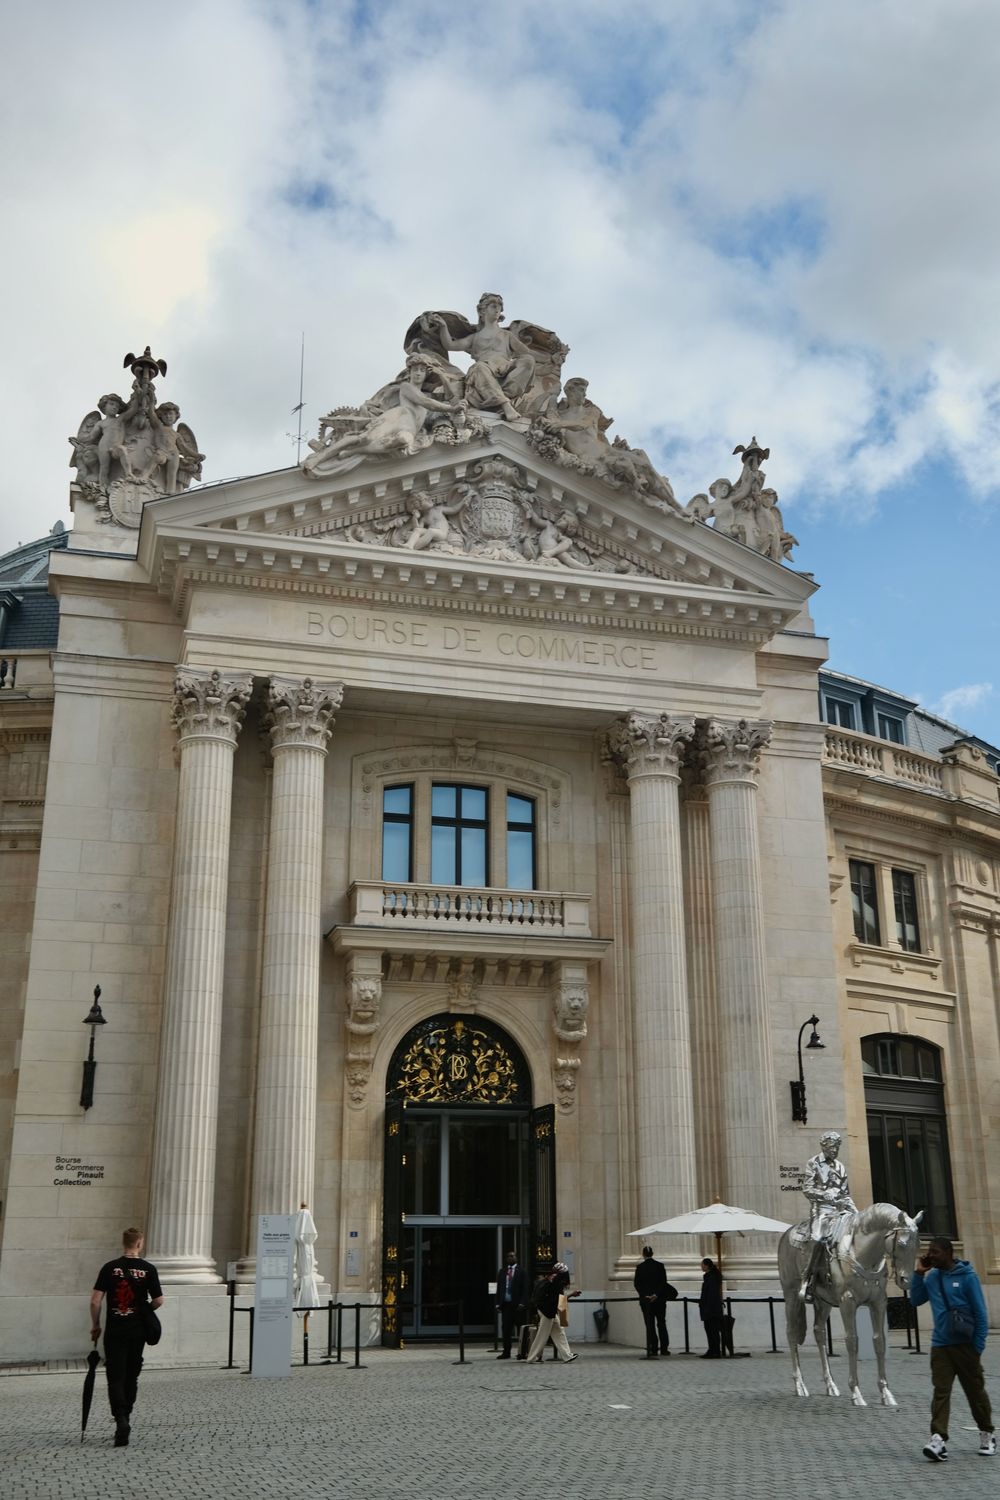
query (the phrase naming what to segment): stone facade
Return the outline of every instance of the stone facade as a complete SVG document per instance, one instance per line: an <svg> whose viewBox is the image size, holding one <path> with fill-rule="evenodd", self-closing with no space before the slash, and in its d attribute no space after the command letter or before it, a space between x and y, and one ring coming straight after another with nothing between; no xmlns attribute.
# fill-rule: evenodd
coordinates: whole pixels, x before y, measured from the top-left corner
<svg viewBox="0 0 1000 1500"><path fill-rule="evenodd" d="M110 521L93 485L75 487L72 545L49 562L60 627L54 651L19 654L15 687L0 691L0 881L5 892L0 989L0 1160L4 1164L0 1336L9 1357L75 1352L94 1270L127 1222L144 1224L176 1310L164 1337L182 1355L220 1347L227 1265L252 1280L255 1214L311 1204L330 1287L345 1300L381 1299L387 1070L413 1028L433 1017L474 1018L524 1060L532 1105L554 1107L559 1256L573 1255L575 1283L594 1293L630 1284L637 1248L629 1230L718 1197L785 1219L802 1216L793 1172L814 1151L816 1128L842 1126L856 1198L869 1191L860 1039L876 1031L924 1035L943 1049L956 1201L966 1249L1000 1288L994 1225L1000 1171L985 1145L1000 1109L996 942L1000 933L1000 815L995 774L960 745L943 766L924 756L890 775L864 760L868 738L824 729L816 685L827 652L807 616L812 580L659 494L660 475L629 484L622 452L588 464L540 440L537 414L499 420L483 400L449 435L346 464L325 440L307 468L166 494L144 505L138 526ZM919 871L926 952L855 942L845 862L857 856ZM483 789L489 863L480 882L435 880L434 787ZM384 790L410 788L409 879L388 879L382 867ZM800 1025L815 1011L827 1051L808 1060L809 1125L792 1122L788 1093ZM96 982L105 1008L93 1108L78 1106L85 1015ZM511 880L506 797L533 808L533 880ZM742 1240L728 1254L732 1288L771 1284L774 1248ZM675 1279L694 1278L699 1248L678 1242L666 1252ZM752 499L764 450L752 444L740 483ZM328 428L367 435L383 417L369 412Z"/></svg>

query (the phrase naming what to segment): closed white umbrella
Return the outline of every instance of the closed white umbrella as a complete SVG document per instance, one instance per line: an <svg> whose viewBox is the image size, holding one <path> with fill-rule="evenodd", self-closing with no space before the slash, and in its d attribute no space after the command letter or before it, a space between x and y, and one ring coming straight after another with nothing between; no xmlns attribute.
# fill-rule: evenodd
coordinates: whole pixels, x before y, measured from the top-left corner
<svg viewBox="0 0 1000 1500"><path fill-rule="evenodd" d="M319 1306L321 1298L320 1284L321 1275L316 1262L314 1247L317 1236L316 1226L308 1207L303 1203L296 1217L295 1235L294 1309L306 1309Z"/></svg>

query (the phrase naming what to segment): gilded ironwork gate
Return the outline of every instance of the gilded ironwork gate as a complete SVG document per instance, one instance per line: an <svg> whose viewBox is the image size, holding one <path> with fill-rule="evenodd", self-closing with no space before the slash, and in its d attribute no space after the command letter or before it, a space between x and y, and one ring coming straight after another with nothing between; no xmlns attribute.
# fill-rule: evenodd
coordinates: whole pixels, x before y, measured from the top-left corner
<svg viewBox="0 0 1000 1500"><path fill-rule="evenodd" d="M509 1036L482 1016L446 1014L420 1022L399 1043L387 1069L384 1161L382 1281L382 1343L397 1348L403 1335L419 1336L455 1319L447 1299L462 1296L473 1326L492 1324L492 1303L485 1290L499 1263L501 1246L522 1243L535 1274L555 1260L555 1166L554 1105L531 1112L531 1075L519 1049ZM408 1306L416 1296L420 1309Z"/></svg>
<svg viewBox="0 0 1000 1500"><path fill-rule="evenodd" d="M548 1271L556 1260L556 1183L555 1108L552 1103L532 1110L529 1116L530 1132L530 1163L533 1273L536 1278Z"/></svg>
<svg viewBox="0 0 1000 1500"><path fill-rule="evenodd" d="M382 1344L399 1348L401 1323L399 1304L401 1292L401 1255L400 1232L402 1224L402 1123L405 1101L387 1098L385 1118L383 1195L383 1238L381 1291L383 1305Z"/></svg>

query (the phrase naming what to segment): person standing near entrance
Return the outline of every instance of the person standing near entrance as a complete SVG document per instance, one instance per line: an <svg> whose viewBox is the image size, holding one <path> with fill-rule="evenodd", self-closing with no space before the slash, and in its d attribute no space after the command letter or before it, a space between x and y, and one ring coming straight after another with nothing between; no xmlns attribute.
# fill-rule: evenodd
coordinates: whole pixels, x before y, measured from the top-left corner
<svg viewBox="0 0 1000 1500"><path fill-rule="evenodd" d="M143 1363L143 1351L146 1340L145 1317L148 1305L157 1310L163 1300L158 1274L154 1265L141 1258L144 1242L141 1231L129 1227L122 1234L123 1255L101 1267L90 1298L91 1336L95 1343L101 1334L101 1304L107 1299L104 1345L109 1404L116 1424L114 1446L128 1446L130 1434L130 1419L137 1395L137 1384Z"/></svg>
<svg viewBox="0 0 1000 1500"><path fill-rule="evenodd" d="M643 1259L636 1268L634 1276L634 1286L639 1298L646 1329L647 1359L660 1355L669 1356L669 1338L665 1321L665 1309L670 1290L664 1266L653 1257L653 1249L647 1245L642 1252Z"/></svg>
<svg viewBox="0 0 1000 1500"><path fill-rule="evenodd" d="M699 1300L699 1314L704 1326L708 1347L702 1358L721 1358L724 1307L722 1274L713 1260L706 1257L702 1261L703 1280Z"/></svg>
<svg viewBox="0 0 1000 1500"><path fill-rule="evenodd" d="M497 1359L509 1359L515 1326L523 1321L524 1307L526 1300L526 1273L518 1262L516 1252L512 1249L508 1252L506 1265L501 1268L497 1275L496 1305L501 1317L502 1352Z"/></svg>
<svg viewBox="0 0 1000 1500"><path fill-rule="evenodd" d="M559 1298L569 1284L570 1276L568 1267L562 1263L556 1263L548 1274L539 1283L534 1292L534 1303L539 1315L539 1325L527 1354L527 1362L541 1362L548 1339L551 1337L560 1362L571 1362L579 1357L570 1350L566 1335L559 1318Z"/></svg>
<svg viewBox="0 0 1000 1500"><path fill-rule="evenodd" d="M933 1390L930 1439L922 1451L931 1462L947 1461L951 1391L957 1375L979 1430L979 1455L995 1457L997 1449L990 1402L986 1392L981 1361L988 1331L988 1313L979 1279L968 1261L955 1259L952 1240L937 1236L918 1260L909 1293L914 1308L929 1302L934 1316L930 1361Z"/></svg>

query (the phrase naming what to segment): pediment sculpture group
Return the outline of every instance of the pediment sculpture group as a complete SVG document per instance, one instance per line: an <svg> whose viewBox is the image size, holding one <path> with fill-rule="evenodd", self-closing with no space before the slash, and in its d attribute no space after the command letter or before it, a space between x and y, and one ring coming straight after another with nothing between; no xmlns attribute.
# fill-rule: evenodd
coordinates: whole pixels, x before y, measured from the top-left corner
<svg viewBox="0 0 1000 1500"><path fill-rule="evenodd" d="M770 454L753 439L734 448L743 465L735 482L722 477L682 506L647 454L621 437L607 438L613 422L588 395L588 381L578 376L562 381L562 367L570 350L553 331L522 319L505 325L502 297L489 291L479 299L476 323L452 311L424 311L406 329L403 369L359 407L341 406L323 416L302 467L310 478L327 478L378 458L414 455L436 444L454 447L483 439L497 422L514 427L541 458L630 494L647 506L689 522L714 523L714 528L779 563L788 557L797 540L785 530L775 491L767 486L761 464ZM444 497L432 492L412 497L404 511L342 528L345 539L422 551L467 552L552 566L641 573L641 564L589 540L571 510L550 513L521 483L508 480L504 486L460 485ZM134 379L129 401L112 392L84 417L71 443L78 484L105 520L136 527L145 500L183 489L200 478L203 455L174 402L156 403L155 378L166 373L166 362L153 358L148 347L142 355L125 357ZM454 363L454 354L468 358L467 369Z"/></svg>

